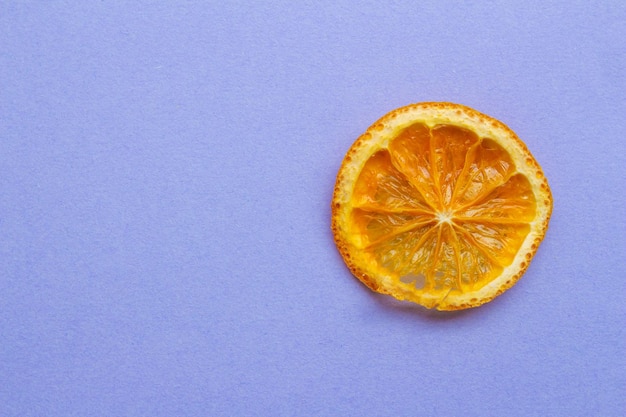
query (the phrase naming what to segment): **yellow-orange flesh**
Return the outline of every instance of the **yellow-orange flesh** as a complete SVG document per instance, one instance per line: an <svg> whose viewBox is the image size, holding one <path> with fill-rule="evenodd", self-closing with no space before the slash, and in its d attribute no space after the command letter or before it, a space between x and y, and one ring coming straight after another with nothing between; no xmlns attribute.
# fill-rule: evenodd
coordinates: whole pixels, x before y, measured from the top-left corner
<svg viewBox="0 0 626 417"><path fill-rule="evenodd" d="M377 151L365 163L356 182L352 198L353 204L350 216L363 255L407 284L414 286L415 292L444 297L451 292L470 292L479 289L496 277L512 262L530 230L529 224L535 217L536 203L532 188L526 176L518 173L509 154L493 140L479 137L471 131L455 125L441 124L431 127L421 123L415 123L405 128L384 148Z"/></svg>

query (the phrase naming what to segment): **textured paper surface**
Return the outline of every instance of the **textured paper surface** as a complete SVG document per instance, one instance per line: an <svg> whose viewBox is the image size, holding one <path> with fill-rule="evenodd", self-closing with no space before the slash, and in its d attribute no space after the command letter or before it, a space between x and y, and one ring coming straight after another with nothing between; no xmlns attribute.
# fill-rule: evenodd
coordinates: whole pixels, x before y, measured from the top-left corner
<svg viewBox="0 0 626 417"><path fill-rule="evenodd" d="M239 416L357 416L614 416L623 415L625 390L624 333L626 106L626 7L619 2L417 2L138 2L5 2L0 7L0 383L0 415L5 416ZM372 293L349 274L332 242L329 205L337 169L349 145L373 122L391 109L414 102L446 100L469 105L508 124L524 140L545 172L556 200L550 229L526 275L511 291L479 309L453 314L432 313Z"/></svg>

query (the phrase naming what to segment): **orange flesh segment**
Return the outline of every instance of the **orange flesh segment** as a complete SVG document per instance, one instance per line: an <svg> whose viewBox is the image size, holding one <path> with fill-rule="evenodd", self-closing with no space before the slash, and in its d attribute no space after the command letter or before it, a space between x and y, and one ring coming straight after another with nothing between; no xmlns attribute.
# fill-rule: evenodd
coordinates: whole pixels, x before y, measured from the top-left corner
<svg viewBox="0 0 626 417"><path fill-rule="evenodd" d="M351 215L361 250L377 264L401 282L414 287L414 291L444 296L450 292L466 292L478 289L487 284L512 262L530 230L529 222L535 218L535 197L527 177L517 173L509 154L494 141L487 138L480 138L471 131L452 125L438 125L430 128L419 122L405 128L390 142L388 147L373 154L364 165L354 188L354 206Z"/></svg>

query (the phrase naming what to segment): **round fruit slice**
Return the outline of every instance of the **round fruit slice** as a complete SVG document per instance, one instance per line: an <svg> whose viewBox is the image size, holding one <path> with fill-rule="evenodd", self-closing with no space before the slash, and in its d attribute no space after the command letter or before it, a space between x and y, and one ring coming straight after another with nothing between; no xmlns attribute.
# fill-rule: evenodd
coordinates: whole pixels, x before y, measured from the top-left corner
<svg viewBox="0 0 626 417"><path fill-rule="evenodd" d="M552 196L543 172L526 147L510 129L501 122L465 106L449 103L419 103L394 110L370 127L350 148L339 170L332 203L332 231L338 248L351 272L372 290L440 310L455 310L478 306L489 301L515 284L527 268L546 232L552 208Z"/></svg>

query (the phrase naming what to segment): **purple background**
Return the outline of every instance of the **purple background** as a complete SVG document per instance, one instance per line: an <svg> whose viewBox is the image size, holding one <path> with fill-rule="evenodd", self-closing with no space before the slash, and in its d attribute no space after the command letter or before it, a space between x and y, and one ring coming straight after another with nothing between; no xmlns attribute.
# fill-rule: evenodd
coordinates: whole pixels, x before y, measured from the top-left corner
<svg viewBox="0 0 626 417"><path fill-rule="evenodd" d="M0 416L232 416L236 415L367 416L622 416L625 411L625 296L626 5L614 2L417 2L190 2L2 2L0 6ZM454 314L430 312L371 293L348 272L335 248L329 226L331 193L342 157L357 136L382 115L396 107L419 101L452 101L468 105L508 123L526 143L544 169L556 200L550 229L526 275L512 290L481 308Z"/></svg>

